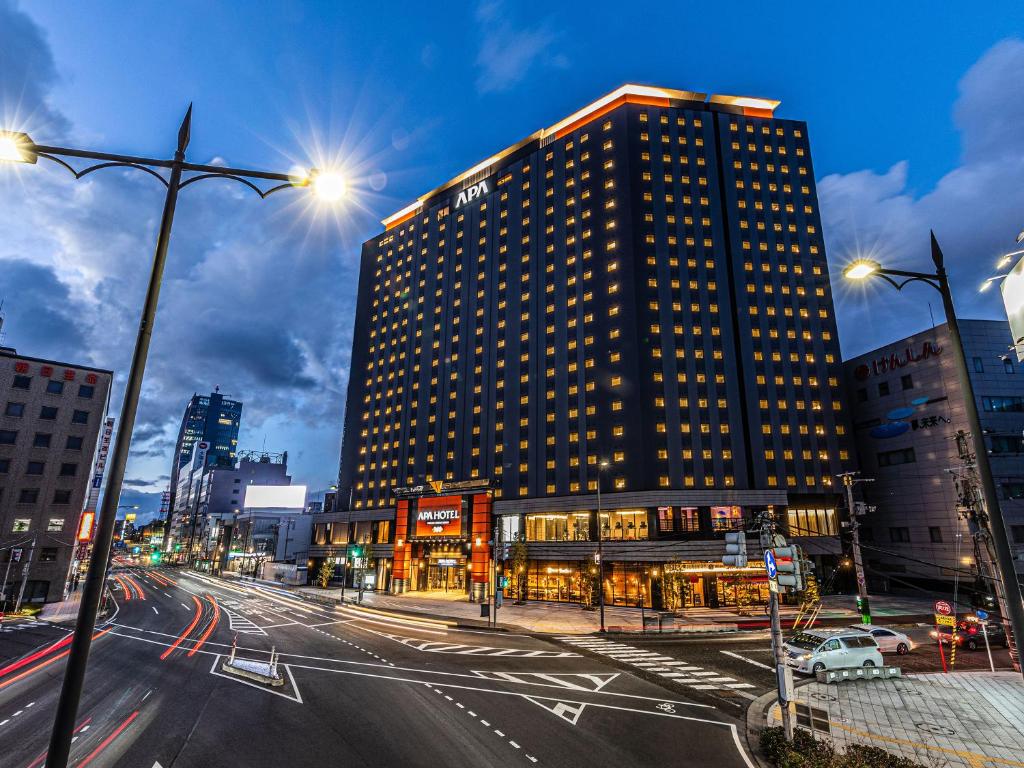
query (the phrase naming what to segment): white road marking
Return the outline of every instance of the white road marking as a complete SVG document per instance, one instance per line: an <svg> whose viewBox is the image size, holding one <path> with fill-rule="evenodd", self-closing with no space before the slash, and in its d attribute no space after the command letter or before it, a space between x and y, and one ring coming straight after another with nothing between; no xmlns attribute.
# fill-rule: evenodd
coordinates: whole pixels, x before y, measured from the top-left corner
<svg viewBox="0 0 1024 768"><path fill-rule="evenodd" d="M30 707L34 706L35 702L31 702L26 705L26 708L30 708Z"/></svg>
<svg viewBox="0 0 1024 768"><path fill-rule="evenodd" d="M159 612L156 606L151 606L154 613L159 614Z"/></svg>
<svg viewBox="0 0 1024 768"><path fill-rule="evenodd" d="M171 597L171 595L165 591L162 593L169 598Z"/></svg>
<svg viewBox="0 0 1024 768"><path fill-rule="evenodd" d="M6 725L9 721L10 723L10 719L9 718L2 721L0 721L0 726Z"/></svg>
<svg viewBox="0 0 1024 768"><path fill-rule="evenodd" d="M702 690L727 690L740 696L751 699L756 698L742 689L756 687L751 684L738 681L717 671L706 670L699 666L695 666L652 651L646 651L621 643L612 643L606 640L582 638L571 636L561 636L554 638L564 642L630 665L648 672L654 673L678 683ZM767 666L728 651L721 651L730 656L734 656L757 666Z"/></svg>
<svg viewBox="0 0 1024 768"><path fill-rule="evenodd" d="M721 653L728 656L747 662L747 663L766 670L774 672L774 669L770 666L746 657L734 652L722 650Z"/></svg>
<svg viewBox="0 0 1024 768"><path fill-rule="evenodd" d="M189 610L189 608L184 602L180 603L184 609Z"/></svg>

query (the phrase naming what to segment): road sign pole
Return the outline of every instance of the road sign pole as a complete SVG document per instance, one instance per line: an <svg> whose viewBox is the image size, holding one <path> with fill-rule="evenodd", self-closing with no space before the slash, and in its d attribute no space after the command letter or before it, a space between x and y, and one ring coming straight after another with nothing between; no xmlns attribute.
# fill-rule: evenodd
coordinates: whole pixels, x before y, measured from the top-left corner
<svg viewBox="0 0 1024 768"><path fill-rule="evenodd" d="M788 695L784 684L785 662L779 607L779 592L773 589L770 593L771 629L772 645L776 665L778 701L781 713L784 734L787 741L793 741L793 726Z"/></svg>

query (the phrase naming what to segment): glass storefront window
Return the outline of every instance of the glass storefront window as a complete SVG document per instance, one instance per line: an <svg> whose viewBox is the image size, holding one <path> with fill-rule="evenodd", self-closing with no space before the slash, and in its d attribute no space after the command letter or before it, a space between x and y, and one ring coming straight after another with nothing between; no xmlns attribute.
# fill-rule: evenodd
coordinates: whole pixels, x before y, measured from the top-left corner
<svg viewBox="0 0 1024 768"><path fill-rule="evenodd" d="M500 524L501 540L505 542L513 542L519 539L521 532L520 515L505 515L500 518Z"/></svg>
<svg viewBox="0 0 1024 768"><path fill-rule="evenodd" d="M742 529L742 512L740 506L717 506L711 508L711 515L712 529L715 531L729 531Z"/></svg>
<svg viewBox="0 0 1024 768"><path fill-rule="evenodd" d="M587 571L588 563L581 561L532 561L528 563L525 584L527 599L566 602L581 602L585 588L584 580L592 578Z"/></svg>
<svg viewBox="0 0 1024 768"><path fill-rule="evenodd" d="M601 538L614 540L647 539L649 535L646 510L618 510L618 511L601 512Z"/></svg>
<svg viewBox="0 0 1024 768"><path fill-rule="evenodd" d="M589 513L573 513L569 514L530 514L526 516L526 541L584 541L589 540Z"/></svg>
<svg viewBox="0 0 1024 768"><path fill-rule="evenodd" d="M788 509L787 514L790 536L833 536L838 534L838 521L835 509Z"/></svg>
<svg viewBox="0 0 1024 768"><path fill-rule="evenodd" d="M699 532L699 517L697 508L680 508L680 530L683 532Z"/></svg>

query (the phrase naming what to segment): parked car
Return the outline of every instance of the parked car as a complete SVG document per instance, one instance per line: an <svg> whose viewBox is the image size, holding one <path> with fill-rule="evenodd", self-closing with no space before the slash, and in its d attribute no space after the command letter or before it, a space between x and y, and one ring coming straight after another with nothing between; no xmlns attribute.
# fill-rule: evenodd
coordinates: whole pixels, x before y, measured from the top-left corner
<svg viewBox="0 0 1024 768"><path fill-rule="evenodd" d="M849 628L869 634L874 637L882 653L894 652L900 655L905 655L915 648L915 644L909 636L901 632L888 628L870 624L853 624Z"/></svg>
<svg viewBox="0 0 1024 768"><path fill-rule="evenodd" d="M932 630L930 634L932 638L937 638L943 645L949 645L954 636L958 647L963 647L972 651L984 648L985 642L981 625L984 623L972 617L965 620L958 621L955 634L951 626L943 625ZM1003 625L997 622L986 621L984 631L988 636L989 646L995 646L1008 647L1008 640Z"/></svg>
<svg viewBox="0 0 1024 768"><path fill-rule="evenodd" d="M848 630L810 630L801 632L786 640L784 646L785 663L799 672L811 674L828 669L840 669L844 668L882 666L884 662L876 640L866 632Z"/></svg>

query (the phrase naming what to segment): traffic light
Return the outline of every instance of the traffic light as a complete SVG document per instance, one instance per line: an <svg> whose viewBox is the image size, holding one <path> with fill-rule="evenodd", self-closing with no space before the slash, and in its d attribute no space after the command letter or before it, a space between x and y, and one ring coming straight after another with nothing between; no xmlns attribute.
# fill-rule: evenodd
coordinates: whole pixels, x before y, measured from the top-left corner
<svg viewBox="0 0 1024 768"><path fill-rule="evenodd" d="M150 556L150 559L153 564L160 564L162 557L162 553L159 551L153 551Z"/></svg>
<svg viewBox="0 0 1024 768"><path fill-rule="evenodd" d="M358 558L362 556L362 551L360 546L356 545L351 548L350 553L353 558Z"/></svg>
<svg viewBox="0 0 1024 768"><path fill-rule="evenodd" d="M791 588L795 591L802 591L804 588L801 551L795 546L775 547L774 552L777 571L777 581L779 586Z"/></svg>
<svg viewBox="0 0 1024 768"><path fill-rule="evenodd" d="M139 546L133 546L132 549L132 554L134 555L138 555L141 551L141 547Z"/></svg>
<svg viewBox="0 0 1024 768"><path fill-rule="evenodd" d="M748 562L746 538L745 533L741 531L739 532L728 532L725 534L726 550L726 554L722 559L723 564L728 566L740 568L747 566Z"/></svg>

